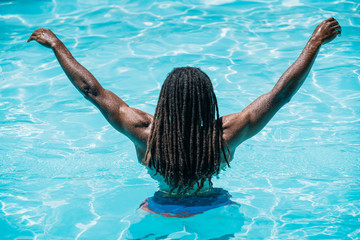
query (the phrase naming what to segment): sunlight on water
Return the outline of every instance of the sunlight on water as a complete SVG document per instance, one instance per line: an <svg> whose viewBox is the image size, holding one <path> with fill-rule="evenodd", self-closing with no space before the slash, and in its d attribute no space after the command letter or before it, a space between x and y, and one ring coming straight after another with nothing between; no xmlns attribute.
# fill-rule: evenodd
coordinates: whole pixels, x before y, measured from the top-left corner
<svg viewBox="0 0 360 240"><path fill-rule="evenodd" d="M360 154L359 150L360 114L360 4L355 1L241 1L227 0L191 1L107 1L101 4L97 1L30 1L20 0L0 2L0 27L2 34L0 45L0 239L196 239L270 239L360 239ZM51 51L34 42L26 44L26 40L35 29L42 27L51 28L65 44L77 60L92 72L105 88L112 90L132 106L153 114L161 84L169 72L176 66L198 66L207 73L213 81L222 115L240 111L259 96L270 90L281 75L300 53L317 24L332 15L342 24L342 36L321 49L314 66L304 85L290 103L282 109L262 132L239 147L230 168L213 180L215 186L226 189L240 206L225 206L187 219L171 218L148 214L138 209L143 200L152 197L158 186L137 161L132 143L108 124L96 108L84 99L69 82Z"/></svg>

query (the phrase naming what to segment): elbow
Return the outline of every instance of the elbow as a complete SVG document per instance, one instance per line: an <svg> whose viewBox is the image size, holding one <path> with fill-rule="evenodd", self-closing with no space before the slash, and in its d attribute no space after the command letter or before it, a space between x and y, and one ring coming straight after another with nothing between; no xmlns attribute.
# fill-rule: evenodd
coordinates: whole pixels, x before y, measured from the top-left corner
<svg viewBox="0 0 360 240"><path fill-rule="evenodd" d="M284 91L280 92L274 93L274 101L278 103L279 104L284 105L290 102L291 99L293 95L287 91Z"/></svg>
<svg viewBox="0 0 360 240"><path fill-rule="evenodd" d="M293 95L291 94L285 93L287 94L285 94L281 97L283 104L286 104L290 102L292 98Z"/></svg>
<svg viewBox="0 0 360 240"><path fill-rule="evenodd" d="M86 99L92 99L96 98L99 94L99 89L97 89L88 85L84 86L81 90L81 91Z"/></svg>

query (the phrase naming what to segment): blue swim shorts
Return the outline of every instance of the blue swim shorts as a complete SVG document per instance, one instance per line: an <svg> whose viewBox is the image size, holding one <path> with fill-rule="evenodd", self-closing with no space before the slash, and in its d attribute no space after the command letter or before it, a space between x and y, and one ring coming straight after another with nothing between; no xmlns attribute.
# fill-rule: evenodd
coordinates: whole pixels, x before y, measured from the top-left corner
<svg viewBox="0 0 360 240"><path fill-rule="evenodd" d="M228 191L220 188L214 188L211 194L204 196L189 196L181 198L165 196L163 192L159 191L155 192L154 196L148 198L141 203L139 207L140 208L150 213L157 214L168 217L187 218L199 214L201 214L209 210L217 208L228 205L238 205L237 203L230 200L231 196Z"/></svg>

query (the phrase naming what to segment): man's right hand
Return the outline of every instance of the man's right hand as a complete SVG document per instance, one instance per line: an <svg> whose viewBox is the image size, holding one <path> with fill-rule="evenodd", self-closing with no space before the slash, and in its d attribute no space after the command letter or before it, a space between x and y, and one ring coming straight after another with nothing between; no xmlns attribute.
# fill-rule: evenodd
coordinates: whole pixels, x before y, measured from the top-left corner
<svg viewBox="0 0 360 240"><path fill-rule="evenodd" d="M337 20L332 17L330 18L325 20L318 25L312 35L311 39L321 44L325 44L331 41L339 34L341 34L341 28Z"/></svg>
<svg viewBox="0 0 360 240"><path fill-rule="evenodd" d="M28 42L34 40L46 47L51 48L53 47L60 41L53 32L49 29L40 28L40 29L34 31L27 41Z"/></svg>

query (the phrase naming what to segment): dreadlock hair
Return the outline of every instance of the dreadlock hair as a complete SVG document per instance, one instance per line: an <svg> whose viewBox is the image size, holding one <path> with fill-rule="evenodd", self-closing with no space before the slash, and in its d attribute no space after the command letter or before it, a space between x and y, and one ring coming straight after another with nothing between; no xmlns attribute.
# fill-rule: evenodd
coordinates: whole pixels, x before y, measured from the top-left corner
<svg viewBox="0 0 360 240"><path fill-rule="evenodd" d="M157 173L161 174L166 182L171 188L171 192L177 189L177 194L184 194L193 188L196 182L197 188L195 194L204 186L204 182L208 179L211 187L211 178L214 174L218 174L220 169L220 160L221 152L223 152L225 160L228 165L228 158L225 153L225 145L228 153L229 149L222 137L222 124L220 121L217 102L211 81L207 75L198 68L188 67L182 68L175 68L168 76L163 84L156 109L150 137L147 144L146 158L150 152L149 167L155 169Z"/></svg>

